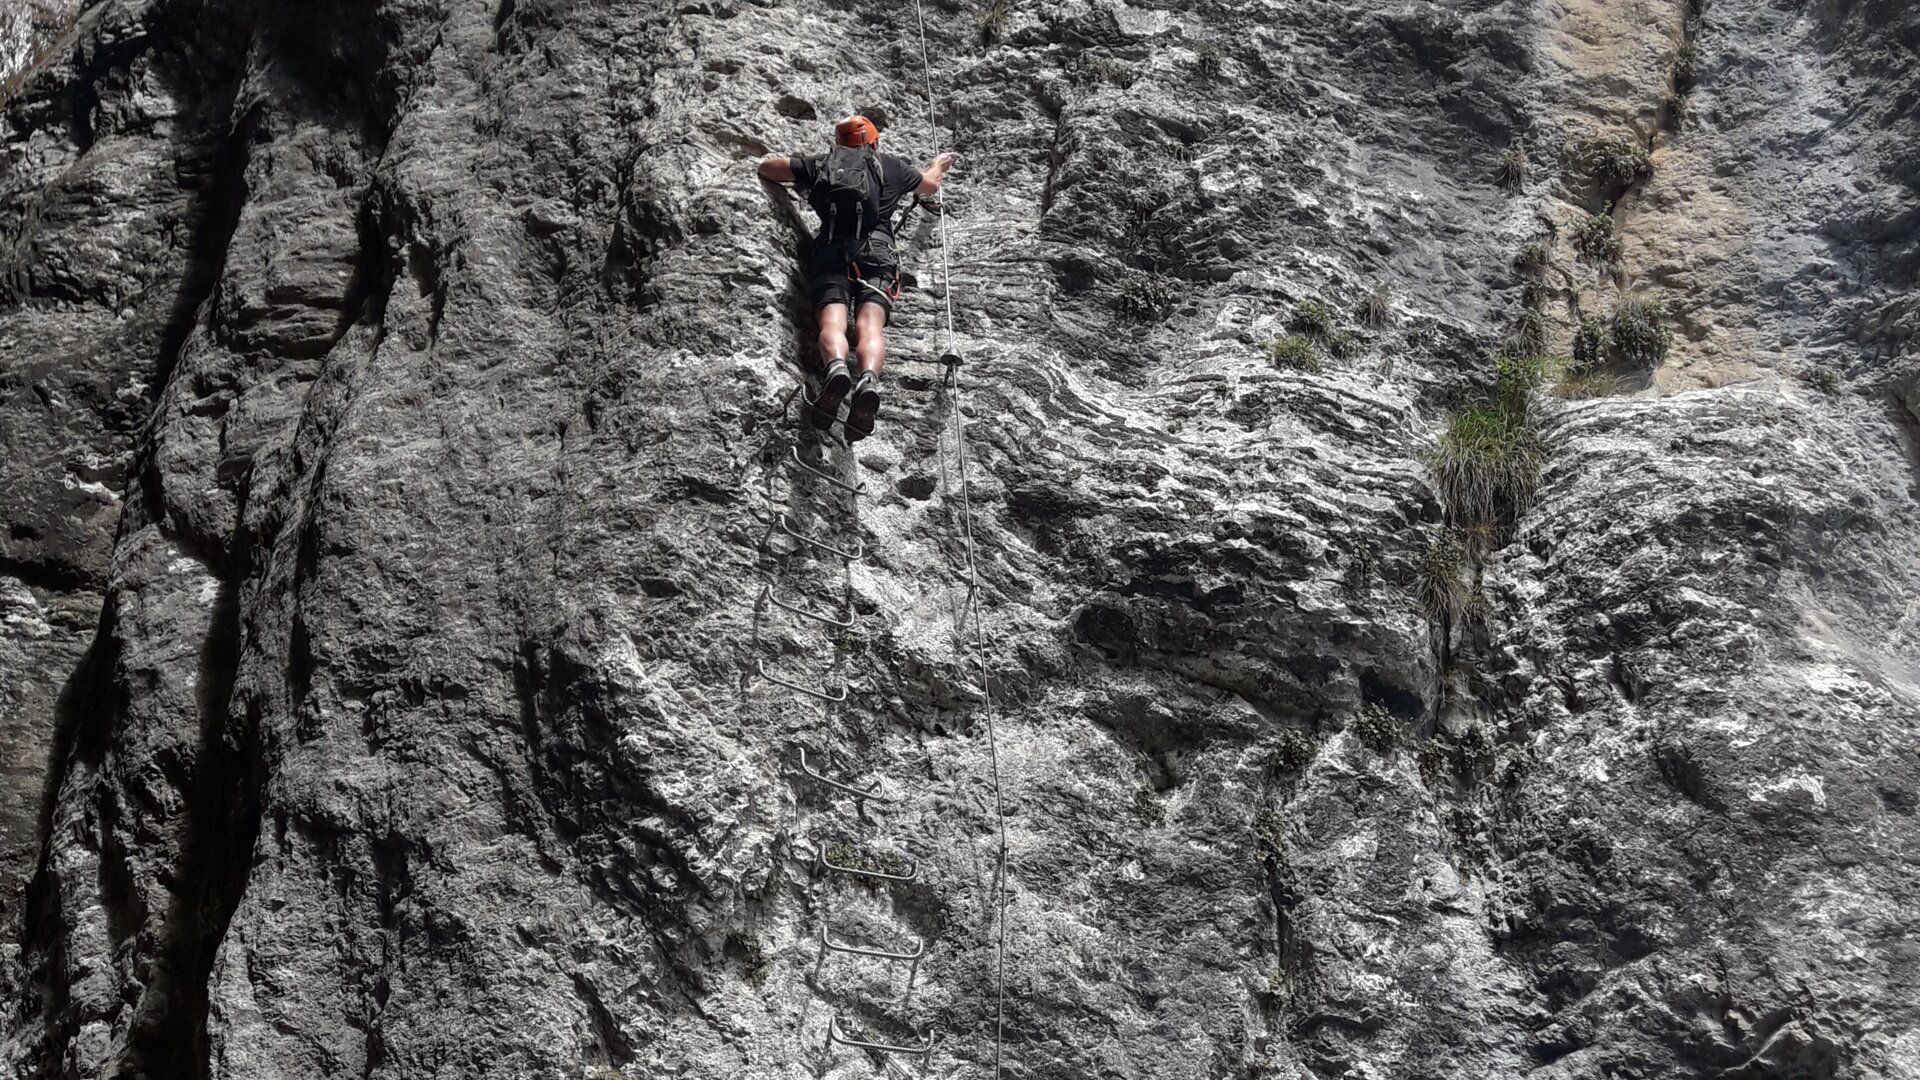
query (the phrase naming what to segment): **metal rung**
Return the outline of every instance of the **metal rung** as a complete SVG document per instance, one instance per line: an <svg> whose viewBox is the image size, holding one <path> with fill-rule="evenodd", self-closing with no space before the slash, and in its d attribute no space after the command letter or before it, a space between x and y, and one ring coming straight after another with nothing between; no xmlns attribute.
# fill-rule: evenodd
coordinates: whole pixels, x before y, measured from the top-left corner
<svg viewBox="0 0 1920 1080"><path fill-rule="evenodd" d="M893 961L906 961L910 964L907 990L910 995L917 973L918 962L924 956L926 949L924 940L918 942L913 952L893 952L834 942L828 937L824 923L820 927L819 937L821 949L815 968L815 977L818 978L828 952L838 952Z"/></svg>
<svg viewBox="0 0 1920 1080"><path fill-rule="evenodd" d="M894 802L892 798L877 794L880 784L876 779L870 789L862 790L833 779L813 770L808 766L806 748L802 745L799 749L800 770L807 776L827 786L850 795L856 799L864 799L883 804Z"/></svg>
<svg viewBox="0 0 1920 1080"><path fill-rule="evenodd" d="M781 529L790 536L806 544L850 561L857 561L864 557L864 548L860 538L855 538L854 550L850 552L802 533L790 526L787 513L783 512L778 516L778 523Z"/></svg>
<svg viewBox="0 0 1920 1080"><path fill-rule="evenodd" d="M763 585L762 598L787 611L834 627L843 629L853 627L855 620L851 611L843 622L828 615L823 615L782 601L774 594L770 582Z"/></svg>
<svg viewBox="0 0 1920 1080"><path fill-rule="evenodd" d="M950 368L958 366L964 363L962 357L955 351L950 348L940 355L938 362Z"/></svg>
<svg viewBox="0 0 1920 1080"><path fill-rule="evenodd" d="M816 865L831 870L854 875L893 881L911 882L917 878L918 867L916 861L909 861L907 870L903 875L874 870L869 870L837 864L828 858L824 848L816 849Z"/></svg>
<svg viewBox="0 0 1920 1080"><path fill-rule="evenodd" d="M862 1040L850 1037L840 1030L836 1013L831 1016L827 1036L828 1049L837 1042L843 1045L888 1053L922 1057L924 1065L930 1062L930 1056L936 1040L935 1032L930 1028L924 1044L919 1046L902 1046Z"/></svg>
<svg viewBox="0 0 1920 1080"><path fill-rule="evenodd" d="M793 463L840 489L856 495L864 490L864 483L858 483L850 484L813 465L802 459L797 446L791 446L790 452Z"/></svg>
<svg viewBox="0 0 1920 1080"><path fill-rule="evenodd" d="M768 671L763 660L758 660L757 665L759 674L766 679L790 690L831 703L841 703L847 701L848 691L843 684L837 695L812 689L786 680Z"/></svg>

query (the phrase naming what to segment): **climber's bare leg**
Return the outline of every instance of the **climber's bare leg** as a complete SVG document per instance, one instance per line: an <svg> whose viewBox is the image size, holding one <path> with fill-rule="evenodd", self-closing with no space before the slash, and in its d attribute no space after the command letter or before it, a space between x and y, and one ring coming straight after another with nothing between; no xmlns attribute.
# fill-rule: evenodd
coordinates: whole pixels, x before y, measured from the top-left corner
<svg viewBox="0 0 1920 1080"><path fill-rule="evenodd" d="M817 312L819 324L817 340L821 362L824 366L835 359L847 357L849 353L848 339L846 329L848 321L848 305L836 302L822 305Z"/></svg>
<svg viewBox="0 0 1920 1080"><path fill-rule="evenodd" d="M859 306L856 313L856 347L858 358L857 371L879 373L884 363L885 353L885 328L887 321L887 310L878 304L868 303Z"/></svg>
<svg viewBox="0 0 1920 1080"><path fill-rule="evenodd" d="M878 303L863 303L856 310L856 341L859 375L855 380L843 429L850 440L862 438L871 433L879 404L878 377L885 358L884 331L887 319L887 309Z"/></svg>

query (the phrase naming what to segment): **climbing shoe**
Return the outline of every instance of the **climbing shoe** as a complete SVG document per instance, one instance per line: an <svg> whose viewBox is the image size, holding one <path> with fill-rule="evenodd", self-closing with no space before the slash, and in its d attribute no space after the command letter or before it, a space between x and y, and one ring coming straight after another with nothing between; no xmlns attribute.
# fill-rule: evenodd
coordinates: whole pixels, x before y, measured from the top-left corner
<svg viewBox="0 0 1920 1080"><path fill-rule="evenodd" d="M877 386L878 378L874 372L862 372L853 389L847 417L843 428L849 441L861 439L872 433L876 414L879 407L880 397Z"/></svg>
<svg viewBox="0 0 1920 1080"><path fill-rule="evenodd" d="M846 358L832 360L827 366L818 396L811 400L811 422L817 429L828 430L835 422L840 404L853 384Z"/></svg>

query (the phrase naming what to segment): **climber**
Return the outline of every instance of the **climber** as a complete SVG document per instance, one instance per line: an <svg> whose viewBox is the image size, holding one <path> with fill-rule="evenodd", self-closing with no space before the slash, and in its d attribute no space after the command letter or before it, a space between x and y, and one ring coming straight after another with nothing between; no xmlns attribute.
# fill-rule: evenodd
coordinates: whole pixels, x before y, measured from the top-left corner
<svg viewBox="0 0 1920 1080"><path fill-rule="evenodd" d="M835 125L835 147L820 156L768 157L758 164L759 177L771 183L790 183L805 194L822 223L806 271L809 298L819 320L818 343L822 366L820 391L811 401L811 422L822 431L833 426L841 402L852 393L843 429L850 442L871 434L879 403L877 382L884 360L884 333L900 281L892 231L893 213L908 194L934 195L954 162L954 153L938 154L922 173L901 159L878 151L879 130L868 118L854 114ZM847 328L849 306L854 310L858 374L849 371Z"/></svg>

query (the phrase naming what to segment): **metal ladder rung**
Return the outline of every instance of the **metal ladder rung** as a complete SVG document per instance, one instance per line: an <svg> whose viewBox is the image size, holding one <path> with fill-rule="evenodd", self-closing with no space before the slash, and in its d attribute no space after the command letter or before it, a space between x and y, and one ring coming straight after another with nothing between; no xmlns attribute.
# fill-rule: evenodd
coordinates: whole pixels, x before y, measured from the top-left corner
<svg viewBox="0 0 1920 1080"><path fill-rule="evenodd" d="M893 881L910 882L917 879L918 868L917 861L909 861L905 874L898 874L877 870L871 870L842 865L834 862L828 857L824 848L816 849L816 865L834 871L854 875Z"/></svg>
<svg viewBox="0 0 1920 1080"><path fill-rule="evenodd" d="M919 1046L901 1046L852 1038L839 1029L837 1013L831 1015L827 1036L828 1049L837 1042L843 1045L888 1053L919 1057L923 1059L923 1065L930 1060L931 1053L936 1041L935 1032L929 1028L925 1043Z"/></svg>
<svg viewBox="0 0 1920 1080"><path fill-rule="evenodd" d="M762 598L787 611L834 627L843 629L853 627L855 620L854 615L850 612L844 621L784 602L774 594L771 583L764 583Z"/></svg>
<svg viewBox="0 0 1920 1080"><path fill-rule="evenodd" d="M858 800L862 799L884 804L897 801L893 798L877 794L880 784L876 778L871 788L863 790L833 779L811 769L808 764L806 748L802 745L799 749L799 765L802 772L808 777L829 787L843 792Z"/></svg>
<svg viewBox="0 0 1920 1080"><path fill-rule="evenodd" d="M864 491L864 482L850 484L802 459L797 446L791 446L790 453L792 462L808 472L840 489L853 494L858 494Z"/></svg>
<svg viewBox="0 0 1920 1080"><path fill-rule="evenodd" d="M820 947L822 947L822 959L826 959L826 951L835 951L835 953L851 953L857 957L876 957L885 961L910 961L914 967L920 967L920 958L927 954L927 944L921 942L909 953L890 953L884 949L869 949L863 945L843 945L828 937L828 926L823 921L820 925ZM912 976L908 976L908 982L912 982Z"/></svg>
<svg viewBox="0 0 1920 1080"><path fill-rule="evenodd" d="M856 536L853 550L849 552L826 542L797 531L789 522L787 513L781 512L778 516L779 527L788 535L806 544L850 561L858 561L864 557L864 547L862 541Z"/></svg>
<svg viewBox="0 0 1920 1080"><path fill-rule="evenodd" d="M768 671L763 659L757 661L758 674L767 680L793 691L831 703L844 703L849 695L847 689L843 684L837 695L812 689L789 681Z"/></svg>

